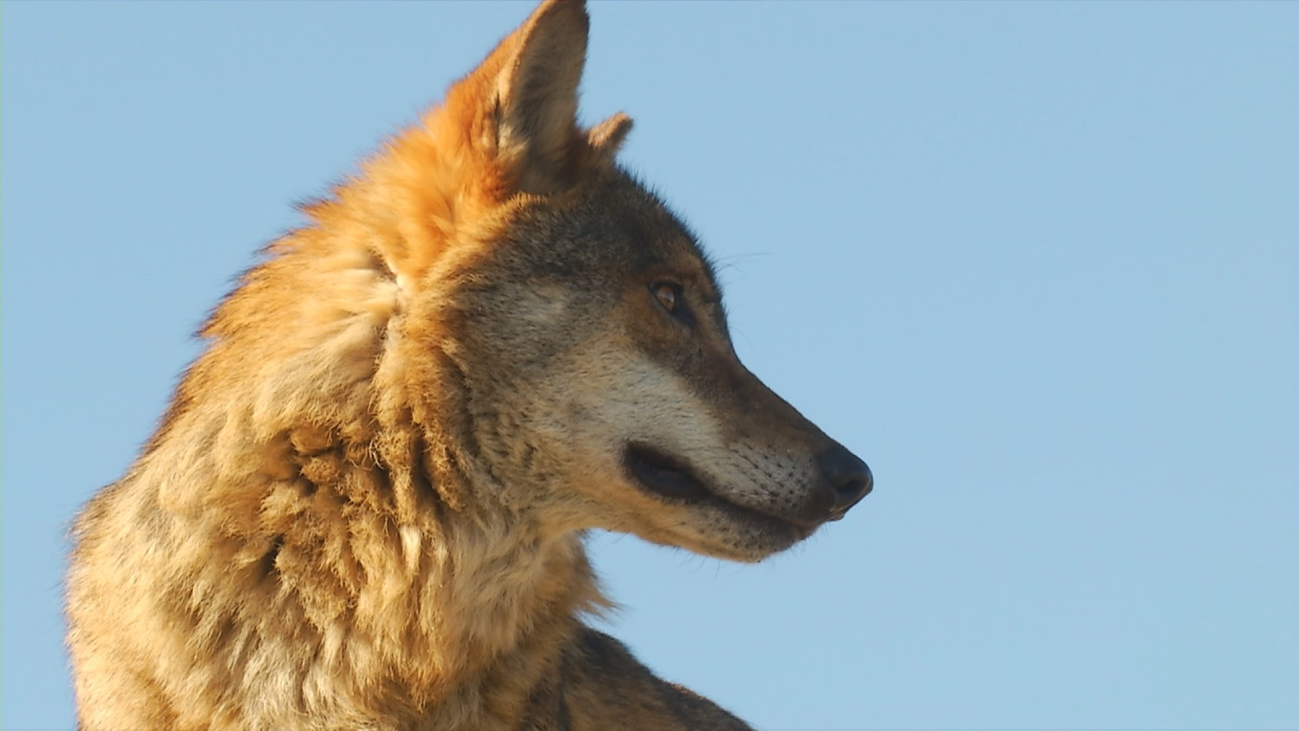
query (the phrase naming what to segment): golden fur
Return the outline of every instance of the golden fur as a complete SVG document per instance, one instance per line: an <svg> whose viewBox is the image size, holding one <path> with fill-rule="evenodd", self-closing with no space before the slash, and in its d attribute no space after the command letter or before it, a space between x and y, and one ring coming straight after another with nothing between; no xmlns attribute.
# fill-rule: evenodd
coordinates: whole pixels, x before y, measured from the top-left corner
<svg viewBox="0 0 1299 731"><path fill-rule="evenodd" d="M92 499L77 520L68 583L68 632L80 724L89 729L273 729L745 728L707 700L655 678L615 641L580 624L580 616L605 606L584 553L582 531L599 526L727 558L752 561L786 547L841 513L870 487L865 465L847 479L828 474L820 455L838 447L742 368L731 350L710 269L683 227L613 161L631 120L620 114L586 132L574 120L589 21L579 0L548 0L414 127L402 132L327 198L303 207L311 223L273 243L200 332L209 345L183 378L162 425L126 475ZM649 286L666 277L679 289L680 307L666 313Z"/></svg>

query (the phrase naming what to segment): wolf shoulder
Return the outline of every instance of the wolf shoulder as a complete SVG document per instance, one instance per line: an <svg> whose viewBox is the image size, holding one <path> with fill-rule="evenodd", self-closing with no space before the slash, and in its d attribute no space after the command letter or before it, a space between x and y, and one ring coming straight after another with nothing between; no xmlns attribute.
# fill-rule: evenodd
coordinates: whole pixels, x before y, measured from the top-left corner
<svg viewBox="0 0 1299 731"><path fill-rule="evenodd" d="M568 651L557 696L559 711L554 724L539 724L533 728L561 731L580 731L600 729L642 729L658 731L687 730L751 731L751 727L713 702L681 686L663 680L636 659L620 641L589 627L583 628Z"/></svg>

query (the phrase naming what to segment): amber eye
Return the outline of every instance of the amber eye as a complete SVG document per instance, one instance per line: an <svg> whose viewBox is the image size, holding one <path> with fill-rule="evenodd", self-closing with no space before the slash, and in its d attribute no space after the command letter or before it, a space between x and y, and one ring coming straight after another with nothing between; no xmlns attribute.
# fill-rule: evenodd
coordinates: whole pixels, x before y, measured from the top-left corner
<svg viewBox="0 0 1299 731"><path fill-rule="evenodd" d="M675 312L677 304L677 300L680 294L680 285L669 282L659 282L652 285L651 289L654 295L661 305L670 313Z"/></svg>

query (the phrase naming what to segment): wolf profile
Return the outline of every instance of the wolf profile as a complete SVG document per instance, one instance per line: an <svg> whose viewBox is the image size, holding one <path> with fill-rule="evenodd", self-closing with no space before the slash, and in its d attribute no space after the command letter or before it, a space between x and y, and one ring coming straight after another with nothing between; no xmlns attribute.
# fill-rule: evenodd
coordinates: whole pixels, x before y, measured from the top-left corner
<svg viewBox="0 0 1299 731"><path fill-rule="evenodd" d="M353 178L304 208L308 223L271 244L200 331L208 345L186 373L161 424L127 474L89 501L75 523L67 586L68 638L80 724L85 729L471 729L748 728L717 705L654 676L617 641L582 624L582 615L605 607L583 549L584 532L599 527L721 558L753 562L787 548L843 514L872 488L868 467L769 390L738 361L730 341L712 268L687 228L614 160L632 122L620 113L588 130L576 123L577 88L584 61L589 19L581 0L547 0L415 126L392 138Z"/></svg>

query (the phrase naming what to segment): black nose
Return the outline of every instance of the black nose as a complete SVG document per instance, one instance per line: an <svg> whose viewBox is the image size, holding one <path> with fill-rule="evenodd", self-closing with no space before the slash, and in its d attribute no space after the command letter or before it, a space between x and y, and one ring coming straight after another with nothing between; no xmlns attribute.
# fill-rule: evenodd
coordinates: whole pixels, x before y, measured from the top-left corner
<svg viewBox="0 0 1299 731"><path fill-rule="evenodd" d="M869 467L859 458L840 445L835 445L817 457L817 462L824 476L833 489L834 499L831 509L832 516L838 518L870 492L873 486L873 478Z"/></svg>

